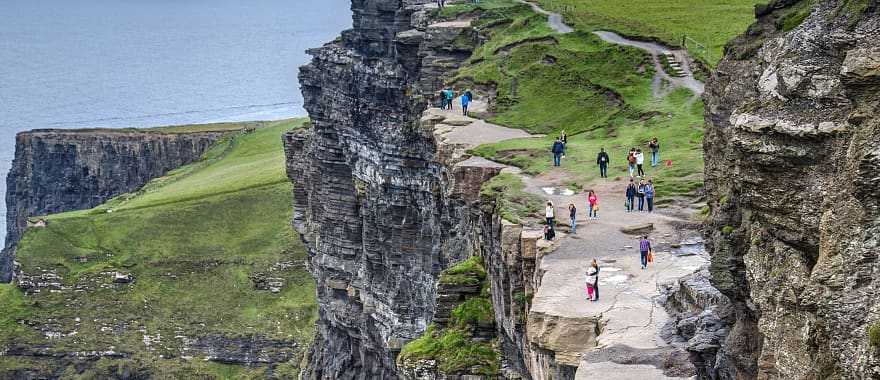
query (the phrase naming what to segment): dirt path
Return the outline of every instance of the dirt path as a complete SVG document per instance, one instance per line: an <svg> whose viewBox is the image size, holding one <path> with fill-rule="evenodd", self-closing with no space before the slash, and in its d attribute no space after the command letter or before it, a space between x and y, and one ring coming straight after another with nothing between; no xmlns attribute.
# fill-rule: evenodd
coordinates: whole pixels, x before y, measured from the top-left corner
<svg viewBox="0 0 880 380"><path fill-rule="evenodd" d="M545 10L535 3L530 1L522 0L516 0L519 2L530 6L537 13L549 16L548 17L548 23L551 28L558 33L566 34L574 31L574 29L564 23L562 15Z"/></svg>

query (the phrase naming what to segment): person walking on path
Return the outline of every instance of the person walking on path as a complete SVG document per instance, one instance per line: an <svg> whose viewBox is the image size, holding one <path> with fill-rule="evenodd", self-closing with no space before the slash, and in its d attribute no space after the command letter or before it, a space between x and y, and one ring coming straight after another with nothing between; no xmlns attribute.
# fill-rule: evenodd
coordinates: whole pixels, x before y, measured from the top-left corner
<svg viewBox="0 0 880 380"><path fill-rule="evenodd" d="M588 218L598 220L598 198L594 191L590 190L587 197L589 207Z"/></svg>
<svg viewBox="0 0 880 380"><path fill-rule="evenodd" d="M576 215L577 211L576 206L572 203L570 203L568 207L569 209L570 218L571 226L571 232L572 234L576 234Z"/></svg>
<svg viewBox="0 0 880 380"><path fill-rule="evenodd" d="M562 158L566 157L565 156L565 151L567 148L567 135L565 131L566 130L562 130L560 134L560 141L562 142L563 146Z"/></svg>
<svg viewBox="0 0 880 380"><path fill-rule="evenodd" d="M551 229L555 227L555 209L552 203L553 202L548 201L545 210L545 214L547 225L548 225L552 228Z"/></svg>
<svg viewBox="0 0 880 380"><path fill-rule="evenodd" d="M603 147L598 154L597 159L597 164L600 170L600 178L607 178L607 169L610 162L610 158Z"/></svg>
<svg viewBox="0 0 880 380"><path fill-rule="evenodd" d="M651 163L652 167L656 167L658 165L660 158L660 147L659 142L657 137L654 137L649 144L649 148L651 149Z"/></svg>
<svg viewBox="0 0 880 380"><path fill-rule="evenodd" d="M598 277L600 269L596 259L594 258L591 263L587 270L586 275L586 288L588 297L591 302L598 301L599 297L598 282Z"/></svg>
<svg viewBox="0 0 880 380"><path fill-rule="evenodd" d="M455 93L451 86L446 89L446 101L448 109L449 110L454 110L453 103L454 103Z"/></svg>
<svg viewBox="0 0 880 380"><path fill-rule="evenodd" d="M554 158L554 166L558 167L561 166L561 157L564 152L564 145L559 137L557 138L552 147L552 151Z"/></svg>
<svg viewBox="0 0 880 380"><path fill-rule="evenodd" d="M648 239L648 235L644 235L640 242L640 250L641 268L646 269L648 262L648 257L651 253L652 250L651 243Z"/></svg>
<svg viewBox="0 0 880 380"><path fill-rule="evenodd" d="M630 177L633 178L635 173L636 165L637 160L635 156L635 150L634 148L629 151L627 158L629 173Z"/></svg>
<svg viewBox="0 0 880 380"><path fill-rule="evenodd" d="M626 212L633 212L634 203L634 199L636 195L637 191L635 184L633 179L631 179L626 189Z"/></svg>
<svg viewBox="0 0 880 380"><path fill-rule="evenodd" d="M461 96L461 100L462 112L465 117L469 116L468 115L468 107L471 100L469 96L468 96L466 92L465 94Z"/></svg>
<svg viewBox="0 0 880 380"><path fill-rule="evenodd" d="M638 209L639 213L644 211L645 196L646 196L645 189L646 186L644 180L640 180L639 184L638 184L636 196L638 197Z"/></svg>
<svg viewBox="0 0 880 380"><path fill-rule="evenodd" d="M654 201L655 191L653 182L650 178L645 186L644 190L647 207L649 213L652 213L654 208Z"/></svg>
<svg viewBox="0 0 880 380"><path fill-rule="evenodd" d="M639 178L640 177L644 177L645 174L643 168L644 160L644 156L641 150L642 149L638 149L635 154L637 169Z"/></svg>

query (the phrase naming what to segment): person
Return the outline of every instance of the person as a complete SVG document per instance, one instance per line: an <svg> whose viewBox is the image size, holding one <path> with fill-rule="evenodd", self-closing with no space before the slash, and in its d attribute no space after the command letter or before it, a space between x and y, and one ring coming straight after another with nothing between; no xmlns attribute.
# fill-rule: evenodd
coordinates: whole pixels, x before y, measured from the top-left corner
<svg viewBox="0 0 880 380"><path fill-rule="evenodd" d="M651 243L648 239L648 235L644 235L640 242L640 249L641 269L646 269L648 262L648 257L649 253L652 249L651 247Z"/></svg>
<svg viewBox="0 0 880 380"><path fill-rule="evenodd" d="M552 241L555 237L555 233L554 229L550 226L549 225L545 225L544 230L544 236L545 240Z"/></svg>
<svg viewBox="0 0 880 380"><path fill-rule="evenodd" d="M455 93L451 86L446 89L446 97L447 109L450 110L454 110L453 103L454 103Z"/></svg>
<svg viewBox="0 0 880 380"><path fill-rule="evenodd" d="M442 9L443 7L444 9L445 4L445 0L437 0L438 7Z"/></svg>
<svg viewBox="0 0 880 380"><path fill-rule="evenodd" d="M607 178L607 169L610 162L610 158L603 147L598 154L597 159L597 165L599 165L600 173L600 178Z"/></svg>
<svg viewBox="0 0 880 380"><path fill-rule="evenodd" d="M635 156L635 149L631 149L627 157L629 173L630 177L633 178L634 176L636 165L637 160Z"/></svg>
<svg viewBox="0 0 880 380"><path fill-rule="evenodd" d="M446 110L447 108L446 90L444 89L440 91L441 108L442 110Z"/></svg>
<svg viewBox="0 0 880 380"><path fill-rule="evenodd" d="M552 152L554 156L554 166L558 167L561 166L561 156L564 152L564 146L560 138L557 138L552 147Z"/></svg>
<svg viewBox="0 0 880 380"><path fill-rule="evenodd" d="M468 108L470 101L470 99L466 92L465 94L461 96L461 103L463 115L467 117L468 115Z"/></svg>
<svg viewBox="0 0 880 380"><path fill-rule="evenodd" d="M586 285L588 297L591 302L598 301L599 294L598 291L598 283L599 267L596 259L593 259L590 266L588 268L586 274Z"/></svg>
<svg viewBox="0 0 880 380"><path fill-rule="evenodd" d="M643 168L644 160L644 156L641 150L642 149L637 149L635 155L636 162L638 174L639 177L643 177L645 175L644 172Z"/></svg>
<svg viewBox="0 0 880 380"><path fill-rule="evenodd" d="M654 200L655 192L653 182L650 178L645 186L644 193L645 191L645 197L647 204L647 208L649 213L653 213L654 204Z"/></svg>
<svg viewBox="0 0 880 380"><path fill-rule="evenodd" d="M638 197L638 209L639 213L644 211L645 196L645 185L646 187L644 180L640 180L639 184L638 184L636 196Z"/></svg>
<svg viewBox="0 0 880 380"><path fill-rule="evenodd" d="M566 130L562 130L560 134L560 139L563 145L562 159L563 158L565 157L565 151L567 148L567 135L565 131Z"/></svg>
<svg viewBox="0 0 880 380"><path fill-rule="evenodd" d="M569 208L571 227L571 232L572 234L576 234L576 214L577 210L575 205L572 203L570 203L568 208Z"/></svg>
<svg viewBox="0 0 880 380"><path fill-rule="evenodd" d="M637 191L635 184L633 179L630 179L629 183L626 189L626 212L633 212L634 201Z"/></svg>
<svg viewBox="0 0 880 380"><path fill-rule="evenodd" d="M553 205L552 202L548 201L545 210L545 214L547 225L551 226L551 228L553 228L555 223L555 210Z"/></svg>
<svg viewBox="0 0 880 380"><path fill-rule="evenodd" d="M658 165L660 157L659 155L660 147L659 142L657 137L654 137L649 144L649 148L651 149L651 163L652 167L656 167Z"/></svg>
<svg viewBox="0 0 880 380"><path fill-rule="evenodd" d="M598 219L598 198L594 191L590 190L587 197L588 201L589 209L588 218L593 219Z"/></svg>

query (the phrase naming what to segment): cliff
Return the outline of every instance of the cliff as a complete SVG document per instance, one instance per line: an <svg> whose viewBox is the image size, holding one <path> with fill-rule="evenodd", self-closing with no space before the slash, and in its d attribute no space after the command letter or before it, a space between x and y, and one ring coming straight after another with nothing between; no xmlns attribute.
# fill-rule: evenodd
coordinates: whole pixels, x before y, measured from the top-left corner
<svg viewBox="0 0 880 380"><path fill-rule="evenodd" d="M216 142L229 132L166 133L159 130L150 131L112 130L36 130L18 134L14 161L7 177L7 229L6 248L0 258L0 282L10 282L15 246L27 226L28 217L92 208L118 195L138 189L152 179L163 175L169 171L197 160Z"/></svg>
<svg viewBox="0 0 880 380"><path fill-rule="evenodd" d="M880 374L880 343L878 254L880 141L880 9L876 1L836 0L822 2L781 0L757 8L758 21L728 45L726 55L709 81L706 94L705 177L711 213L706 235L712 255L712 283L733 301L733 312L727 320L733 325L720 352L726 359L708 365L730 368L722 378L877 378Z"/></svg>

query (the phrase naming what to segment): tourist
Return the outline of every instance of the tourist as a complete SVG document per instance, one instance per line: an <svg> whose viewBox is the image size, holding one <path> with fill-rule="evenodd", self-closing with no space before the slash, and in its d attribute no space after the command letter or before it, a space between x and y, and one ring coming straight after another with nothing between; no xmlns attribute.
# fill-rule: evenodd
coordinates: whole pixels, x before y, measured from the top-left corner
<svg viewBox="0 0 880 380"><path fill-rule="evenodd" d="M572 234L576 234L576 214L577 210L575 205L571 202L568 207L569 208L571 227L571 232Z"/></svg>
<svg viewBox="0 0 880 380"><path fill-rule="evenodd" d="M594 191L590 190L587 197L588 201L589 209L588 218L593 219L598 219L598 198Z"/></svg>
<svg viewBox="0 0 880 380"><path fill-rule="evenodd" d="M450 110L454 110L453 104L454 104L455 93L451 86L446 89L446 97L447 109Z"/></svg>
<svg viewBox="0 0 880 380"><path fill-rule="evenodd" d="M552 152L554 156L554 166L558 167L561 166L561 157L564 152L564 145L559 137L557 138L552 147Z"/></svg>
<svg viewBox="0 0 880 380"><path fill-rule="evenodd" d="M652 156L651 158L651 163L652 167L656 167L658 165L659 161L659 155L660 147L659 142L657 137L654 137L649 144L649 149L650 147Z"/></svg>
<svg viewBox="0 0 880 380"><path fill-rule="evenodd" d="M464 96L467 96L469 102L473 102L474 100L474 98L473 94L470 89L469 89L465 91Z"/></svg>
<svg viewBox="0 0 880 380"><path fill-rule="evenodd" d="M633 178L635 173L636 165L637 160L635 156L635 148L634 148L629 151L627 158L629 173L630 177Z"/></svg>
<svg viewBox="0 0 880 380"><path fill-rule="evenodd" d="M463 115L467 117L468 115L468 108L470 101L470 97L466 94L465 94L461 96L461 103Z"/></svg>
<svg viewBox="0 0 880 380"><path fill-rule="evenodd" d="M549 225L545 225L544 230L544 239L548 241L552 241L555 237L555 233L554 229L550 226Z"/></svg>
<svg viewBox="0 0 880 380"><path fill-rule="evenodd" d="M599 267L596 259L593 259L591 263L586 272L586 286L588 298L591 302L598 301L599 294L598 291L598 283Z"/></svg>
<svg viewBox="0 0 880 380"><path fill-rule="evenodd" d="M647 204L647 208L649 213L653 213L654 204L654 200L655 192L653 182L650 178L645 186L644 193L645 191L645 197Z"/></svg>
<svg viewBox="0 0 880 380"><path fill-rule="evenodd" d="M560 134L560 141L561 141L563 145L563 149L562 158L566 157L565 156L565 151L567 148L567 135L565 131L566 130L562 130Z"/></svg>
<svg viewBox="0 0 880 380"><path fill-rule="evenodd" d="M647 267L649 254L651 254L652 247L647 235L645 235L640 242L640 250L641 268L644 269Z"/></svg>
<svg viewBox="0 0 880 380"><path fill-rule="evenodd" d="M555 225L555 209L552 203L553 202L548 201L545 210L545 214L547 225L549 225L552 229Z"/></svg>
<svg viewBox="0 0 880 380"><path fill-rule="evenodd" d="M598 154L597 159L597 165L599 165L600 173L600 178L607 178L607 169L610 162L610 158L603 147Z"/></svg>
<svg viewBox="0 0 880 380"><path fill-rule="evenodd" d="M640 180L639 184L638 185L636 195L638 198L638 211L640 212L644 212L645 194L646 196L645 189L646 186L644 180Z"/></svg>
<svg viewBox="0 0 880 380"><path fill-rule="evenodd" d="M445 4L445 0L437 0L438 7L442 9L443 7L444 9Z"/></svg>
<svg viewBox="0 0 880 380"><path fill-rule="evenodd" d="M444 89L445 90L440 90L440 97L441 103L440 107L442 110L446 110L447 108L446 90Z"/></svg>
<svg viewBox="0 0 880 380"><path fill-rule="evenodd" d="M633 179L630 179L629 183L626 189L626 212L633 212L634 201L637 191L637 187L636 187Z"/></svg>
<svg viewBox="0 0 880 380"><path fill-rule="evenodd" d="M635 153L635 156L638 174L639 177L643 177L645 175L644 172L643 168L644 160L644 156L641 150L642 149L637 149Z"/></svg>

